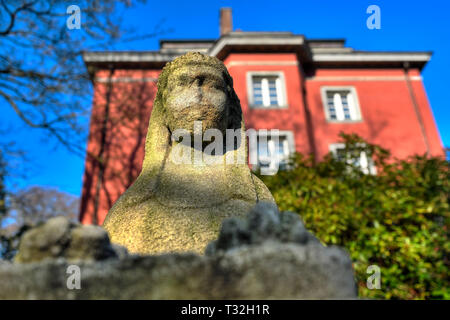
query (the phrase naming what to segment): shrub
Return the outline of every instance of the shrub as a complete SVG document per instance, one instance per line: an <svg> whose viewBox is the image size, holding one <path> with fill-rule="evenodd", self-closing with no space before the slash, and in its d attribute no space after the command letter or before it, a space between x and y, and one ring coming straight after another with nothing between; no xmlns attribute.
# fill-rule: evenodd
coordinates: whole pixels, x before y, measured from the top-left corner
<svg viewBox="0 0 450 320"><path fill-rule="evenodd" d="M319 163L314 163L314 159L297 154L293 157L291 171L281 171L273 176L260 176L272 192L281 210L287 210L299 213L307 226L325 245L338 245L346 248L351 257L356 275L360 297L388 299L450 299L449 272L449 197L450 193L449 162L443 158L436 157L414 156L406 160L391 159L388 151L378 146L372 145L355 135L340 134L346 146L347 154L363 150L374 160L377 168L377 175L364 174L355 165L337 160L329 154ZM368 277L367 268L371 265L378 265L381 270L381 289L367 289L366 282Z"/></svg>

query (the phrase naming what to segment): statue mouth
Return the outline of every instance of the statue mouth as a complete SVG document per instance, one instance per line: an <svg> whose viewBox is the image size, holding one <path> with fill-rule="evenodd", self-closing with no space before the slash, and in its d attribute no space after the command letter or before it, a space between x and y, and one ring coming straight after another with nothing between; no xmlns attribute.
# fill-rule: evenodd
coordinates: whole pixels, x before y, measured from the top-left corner
<svg viewBox="0 0 450 320"><path fill-rule="evenodd" d="M196 110L204 112L210 112L211 110L215 110L219 111L224 109L219 107L221 106L217 106L211 103L208 104L202 104L188 105L187 110L194 111Z"/></svg>
<svg viewBox="0 0 450 320"><path fill-rule="evenodd" d="M224 111L222 108L214 106L213 104L200 104L202 105L188 106L178 113L176 117L177 119L185 121L197 121L214 122L219 119L220 119Z"/></svg>

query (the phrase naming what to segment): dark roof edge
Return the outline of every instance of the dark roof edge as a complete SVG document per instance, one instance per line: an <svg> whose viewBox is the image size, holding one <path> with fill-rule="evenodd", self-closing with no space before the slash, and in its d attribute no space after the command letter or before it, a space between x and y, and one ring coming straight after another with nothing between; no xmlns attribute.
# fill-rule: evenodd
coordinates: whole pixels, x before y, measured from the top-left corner
<svg viewBox="0 0 450 320"><path fill-rule="evenodd" d="M163 43L213 43L218 39L163 39L159 40L160 45Z"/></svg>
<svg viewBox="0 0 450 320"><path fill-rule="evenodd" d="M306 38L306 41L309 42L335 42L344 43L346 42L346 38Z"/></svg>

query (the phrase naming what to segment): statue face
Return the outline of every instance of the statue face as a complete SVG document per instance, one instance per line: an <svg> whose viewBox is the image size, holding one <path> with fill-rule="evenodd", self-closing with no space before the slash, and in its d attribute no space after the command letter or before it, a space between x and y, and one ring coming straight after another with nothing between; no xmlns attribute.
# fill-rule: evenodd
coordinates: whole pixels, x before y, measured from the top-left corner
<svg viewBox="0 0 450 320"><path fill-rule="evenodd" d="M193 131L194 121L202 121L203 125L203 132L208 129L218 129L225 132L229 110L228 106L229 102L225 80L220 70L204 65L190 65L179 68L169 76L168 80L166 102L166 108L168 115L168 127L172 132L177 129L185 129L192 133Z"/></svg>

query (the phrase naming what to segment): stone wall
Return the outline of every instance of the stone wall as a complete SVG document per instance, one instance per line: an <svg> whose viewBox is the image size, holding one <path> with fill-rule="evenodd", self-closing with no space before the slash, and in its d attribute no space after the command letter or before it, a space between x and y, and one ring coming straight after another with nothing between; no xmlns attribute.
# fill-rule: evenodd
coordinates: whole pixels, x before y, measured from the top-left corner
<svg viewBox="0 0 450 320"><path fill-rule="evenodd" d="M100 227L75 225L60 217L51 219L47 223L29 231L22 239L19 251L14 263L0 261L0 299L352 299L357 297L356 289L351 262L347 253L339 247L325 247L305 229L298 215L288 212L279 213L275 205L268 203L258 203L250 212L246 220L231 218L224 221L218 239L208 245L205 255L190 253L173 253L145 256L128 254L124 248L110 244L106 232ZM81 270L80 289L68 289L67 284L70 275L66 272L70 265L77 265Z"/></svg>

